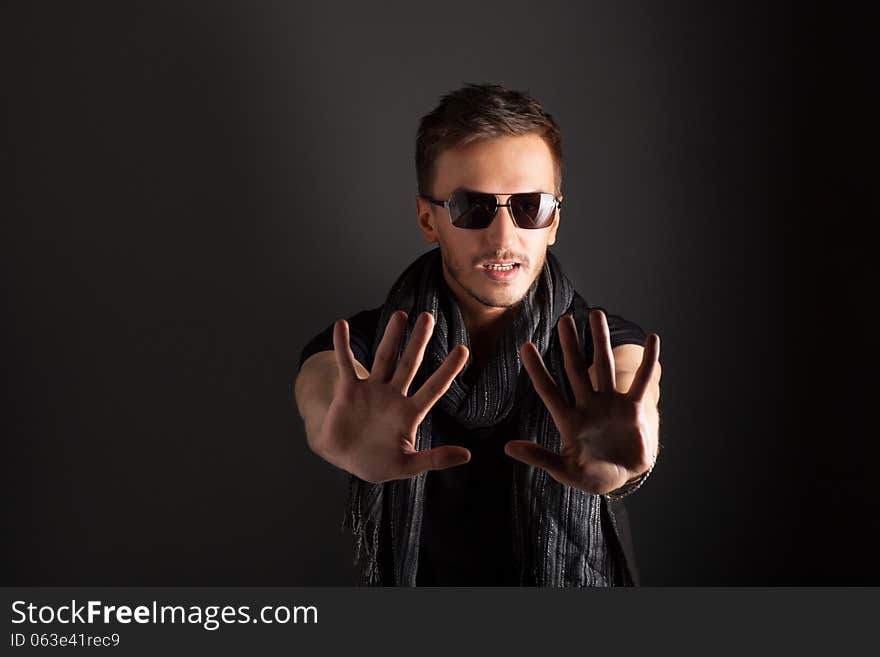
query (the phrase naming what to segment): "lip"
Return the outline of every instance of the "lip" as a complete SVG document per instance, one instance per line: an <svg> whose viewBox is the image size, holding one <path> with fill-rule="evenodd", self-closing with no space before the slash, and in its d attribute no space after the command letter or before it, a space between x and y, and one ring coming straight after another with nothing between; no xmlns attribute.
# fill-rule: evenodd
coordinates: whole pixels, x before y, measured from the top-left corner
<svg viewBox="0 0 880 657"><path fill-rule="evenodd" d="M521 264L513 261L489 260L480 265L479 269L488 279L497 282L509 282L517 276L521 268ZM485 266L490 264L499 265L514 264L515 266L510 271L502 271L489 269Z"/></svg>

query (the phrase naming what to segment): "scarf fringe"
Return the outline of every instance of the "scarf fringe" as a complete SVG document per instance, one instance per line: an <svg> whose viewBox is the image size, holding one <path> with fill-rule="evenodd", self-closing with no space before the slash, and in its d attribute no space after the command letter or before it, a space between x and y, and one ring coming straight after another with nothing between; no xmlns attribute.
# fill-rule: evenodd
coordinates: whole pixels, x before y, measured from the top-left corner
<svg viewBox="0 0 880 657"><path fill-rule="evenodd" d="M383 586L378 556L381 522L382 484L371 484L352 475L349 481L349 493L341 529L350 528L355 540L355 554L352 565L360 567L360 584L366 586ZM363 509L365 500L367 509Z"/></svg>

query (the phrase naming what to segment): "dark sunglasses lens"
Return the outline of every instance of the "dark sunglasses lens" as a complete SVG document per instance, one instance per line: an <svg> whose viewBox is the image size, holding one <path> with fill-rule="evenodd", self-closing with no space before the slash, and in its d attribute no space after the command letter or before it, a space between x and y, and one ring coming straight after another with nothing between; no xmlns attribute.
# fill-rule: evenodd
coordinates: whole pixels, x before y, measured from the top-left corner
<svg viewBox="0 0 880 657"><path fill-rule="evenodd" d="M510 198L511 211L518 226L527 229L537 229L547 227L554 216L555 200L551 194L531 193L529 194L514 194Z"/></svg>
<svg viewBox="0 0 880 657"><path fill-rule="evenodd" d="M457 190L450 199L450 214L453 225L459 228L465 228L478 229L487 227L492 221L497 208L495 195Z"/></svg>

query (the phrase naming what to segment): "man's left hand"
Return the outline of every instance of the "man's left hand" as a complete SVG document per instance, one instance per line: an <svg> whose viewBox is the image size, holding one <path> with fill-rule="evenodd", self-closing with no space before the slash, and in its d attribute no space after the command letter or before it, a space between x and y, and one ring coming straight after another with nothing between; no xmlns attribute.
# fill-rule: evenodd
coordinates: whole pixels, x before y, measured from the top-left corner
<svg viewBox="0 0 880 657"><path fill-rule="evenodd" d="M606 494L639 477L651 467L658 444L656 398L646 393L659 366L659 335L652 333L647 337L641 363L627 392L618 391L607 320L601 310L592 310L589 317L594 344L593 367L597 385L593 387L583 351L579 346L574 319L568 314L557 323L565 367L574 397L573 405L566 400L546 368L536 346L530 342L523 345L521 351L523 362L537 392L546 405L560 434L561 448L558 454L528 440L513 440L505 444L505 453L522 462L545 470L558 482L595 494Z"/></svg>

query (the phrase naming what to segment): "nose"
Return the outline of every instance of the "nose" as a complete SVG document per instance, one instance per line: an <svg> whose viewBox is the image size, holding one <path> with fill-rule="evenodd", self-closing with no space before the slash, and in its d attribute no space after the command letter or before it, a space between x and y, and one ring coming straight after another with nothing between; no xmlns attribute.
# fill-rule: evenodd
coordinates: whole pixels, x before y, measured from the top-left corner
<svg viewBox="0 0 880 657"><path fill-rule="evenodd" d="M498 208L497 212L492 222L486 229L486 238L490 243L491 246L503 249L513 247L517 240L519 228L516 224L508 206ZM500 199L500 202L505 204L509 203L509 199Z"/></svg>

